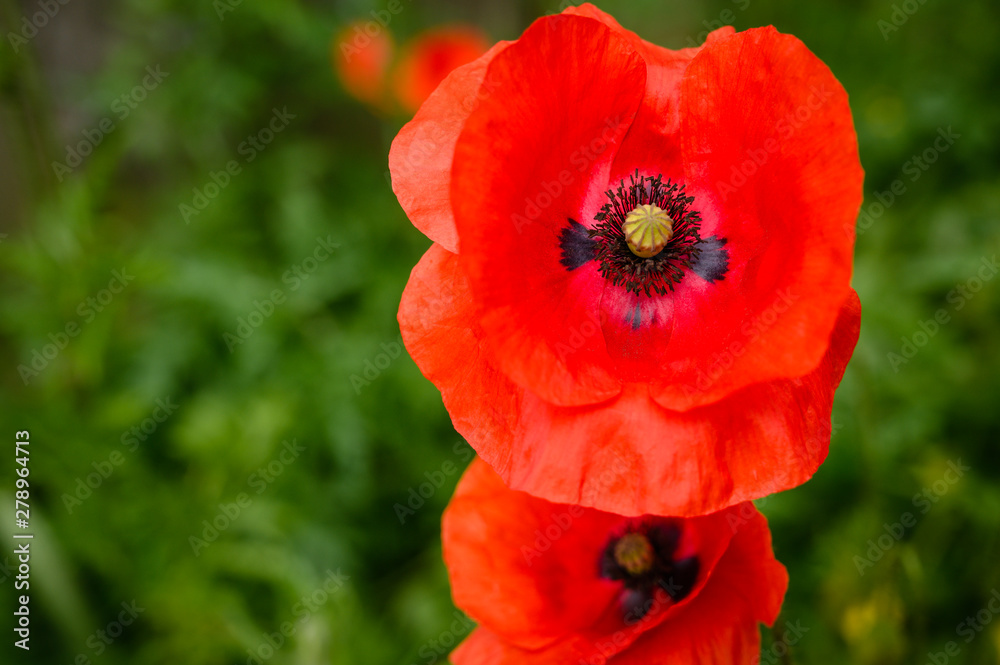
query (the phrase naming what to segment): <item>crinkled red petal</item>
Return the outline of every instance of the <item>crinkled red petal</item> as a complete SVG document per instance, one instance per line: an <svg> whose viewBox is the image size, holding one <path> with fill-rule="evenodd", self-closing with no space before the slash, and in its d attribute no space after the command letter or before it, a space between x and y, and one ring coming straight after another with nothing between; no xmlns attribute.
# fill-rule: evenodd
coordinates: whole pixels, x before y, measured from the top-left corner
<svg viewBox="0 0 1000 665"><path fill-rule="evenodd" d="M501 368L512 380L555 404L588 404L616 395L620 387L596 324L603 281L592 261L587 267L568 271L561 263L560 232L586 208L602 198L612 159L641 102L645 85L645 63L628 42L601 22L591 18L563 15L538 19L520 39L495 57L487 71L488 94L467 121L455 150L451 195L460 242L460 257L480 309L480 324Z"/></svg>
<svg viewBox="0 0 1000 665"><path fill-rule="evenodd" d="M450 201L451 172L455 145L467 117L476 108L483 93L480 89L489 64L510 42L500 41L477 60L452 71L423 104L413 119L402 128L393 141L389 155L389 165L394 193L412 223L432 240L452 251L458 250L458 238Z"/></svg>
<svg viewBox="0 0 1000 665"><path fill-rule="evenodd" d="M841 309L850 294L855 219L861 203L863 178L847 94L826 66L797 39L768 27L739 33L710 42L696 55L684 73L680 96L684 181L703 217L702 236L725 238L730 266L723 279L710 283L689 273L675 292L670 352L660 358L666 365L653 384L654 397L662 406L682 410L708 405L747 386L764 381L802 377L815 370L826 354Z"/></svg>
<svg viewBox="0 0 1000 665"><path fill-rule="evenodd" d="M861 308L853 291L843 306L821 365L804 377L751 385L713 404L683 412L666 409L652 399L646 386L628 383L620 395L595 405L560 408L512 382L499 369L492 351L476 324L475 302L456 256L434 245L415 268L403 296L399 316L404 343L422 372L439 388L455 427L510 486L558 503L575 503L625 515L653 514L687 516L698 515L797 486L812 476L828 452L833 395L857 340Z"/></svg>

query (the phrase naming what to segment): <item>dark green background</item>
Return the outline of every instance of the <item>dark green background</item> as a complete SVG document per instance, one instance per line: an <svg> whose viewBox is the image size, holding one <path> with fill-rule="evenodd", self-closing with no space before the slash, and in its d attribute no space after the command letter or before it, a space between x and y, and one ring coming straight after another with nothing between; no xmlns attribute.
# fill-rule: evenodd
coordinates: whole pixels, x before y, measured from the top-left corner
<svg viewBox="0 0 1000 665"><path fill-rule="evenodd" d="M387 148L405 117L379 117L345 95L330 71L328 48L335 29L382 4L245 1L220 18L210 2L175 0L69 1L16 55L7 37L39 4L3 1L0 70L0 362L3 533L12 530L13 432L30 429L32 529L36 535L31 575L32 663L68 664L81 654L92 663L241 663L318 588L329 569L350 577L267 662L410 665L444 658L454 619L439 543L439 518L459 473L471 454L452 428L434 387L397 351L396 308L409 271L430 243L407 222L387 184ZM715 20L745 28L771 24L802 39L832 69L850 93L866 176L866 211L899 178L903 191L858 239L854 282L864 306L861 340L837 398L833 450L813 482L761 502L792 580L780 624L805 629L785 663L923 663L953 640L961 651L950 663L1000 663L1000 616L967 644L958 624L984 607L1000 584L1000 497L997 444L1000 427L1000 282L986 280L970 298L948 294L999 252L1000 14L994 1L908 3L916 14L886 36L877 22L891 20L892 2L663 2L620 0L600 5L646 38L672 48L687 46ZM559 5L497 2L408 3L390 26L399 42L428 27L463 19L480 24L494 39L516 37L531 20ZM51 166L106 117L116 126L83 162L59 183ZM178 209L232 159L242 168L190 224ZM296 118L250 163L238 146L284 106ZM285 300L231 353L224 338L277 288ZM195 556L189 539L243 493L246 504L229 527ZM80 332L26 385L17 371L72 322ZM123 119L113 104L157 65L170 75ZM446 482L402 525L393 510L427 475ZM915 522L860 576L857 559L908 512ZM915 179L906 165L949 127L960 137ZM282 276L312 254L319 236L340 246L298 285ZM949 319L902 365L889 360L941 308ZM96 637L132 601L144 610L102 654ZM116 451L119 464L78 506L64 500ZM153 414L158 398L177 409L138 444L127 433ZM123 269L135 278L99 312L84 307ZM305 449L269 483L258 473L293 440ZM10 649L13 579L1 571L3 651ZM370 385L355 390L350 378L387 359ZM969 468L947 483L949 462ZM0 559L10 564L10 539L5 537ZM927 487L935 503L913 499Z"/></svg>

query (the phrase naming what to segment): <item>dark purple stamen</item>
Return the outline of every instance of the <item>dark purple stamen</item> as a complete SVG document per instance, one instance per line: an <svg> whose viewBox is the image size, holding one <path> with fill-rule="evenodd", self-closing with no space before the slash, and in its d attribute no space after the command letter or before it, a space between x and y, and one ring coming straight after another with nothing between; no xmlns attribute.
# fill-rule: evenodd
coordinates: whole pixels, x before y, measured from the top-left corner
<svg viewBox="0 0 1000 665"><path fill-rule="evenodd" d="M621 605L624 617L634 620L641 619L654 605L656 588L662 589L673 602L679 602L690 594L697 580L699 569L699 562L696 556L675 559L680 533L678 526L672 523L653 524L641 523L627 527L625 532L611 539L602 554L599 564L599 574L606 579L623 582ZM629 562L620 562L616 556L616 547L623 538L634 537L629 534L639 534L647 539L653 553L651 564L640 572L632 573L625 567Z"/></svg>
<svg viewBox="0 0 1000 665"><path fill-rule="evenodd" d="M637 170L627 186L622 180L617 190L606 191L609 200L595 216L596 225L589 234L597 244L596 257L601 264L600 271L605 278L635 294L643 293L648 297L653 294L664 295L671 291L700 255L700 214L691 208L694 198L686 195L684 187L668 180L665 184L660 174L655 177L640 177ZM637 256L629 249L622 227L629 213L639 206L651 203L666 212L672 221L672 234L663 251L647 259Z"/></svg>

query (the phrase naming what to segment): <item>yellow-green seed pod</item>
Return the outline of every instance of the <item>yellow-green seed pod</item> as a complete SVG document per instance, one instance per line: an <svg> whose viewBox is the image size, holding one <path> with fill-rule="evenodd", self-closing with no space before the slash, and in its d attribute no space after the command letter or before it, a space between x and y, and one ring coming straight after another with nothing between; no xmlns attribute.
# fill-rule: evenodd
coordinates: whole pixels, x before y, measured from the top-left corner
<svg viewBox="0 0 1000 665"><path fill-rule="evenodd" d="M628 533L619 539L614 547L614 559L620 565L631 575L640 575L649 571L654 563L654 552L651 544L645 536L639 533Z"/></svg>
<svg viewBox="0 0 1000 665"><path fill-rule="evenodd" d="M642 258L650 258L660 253L669 241L673 234L672 221L665 211L655 205L646 204L639 206L628 214L622 228L625 238L632 253Z"/></svg>

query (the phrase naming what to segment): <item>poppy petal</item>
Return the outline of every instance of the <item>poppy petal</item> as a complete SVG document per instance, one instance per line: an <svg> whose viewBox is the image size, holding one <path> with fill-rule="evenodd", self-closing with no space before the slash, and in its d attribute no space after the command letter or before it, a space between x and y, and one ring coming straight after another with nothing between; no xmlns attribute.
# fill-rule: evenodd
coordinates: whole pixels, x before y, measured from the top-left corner
<svg viewBox="0 0 1000 665"><path fill-rule="evenodd" d="M703 218L702 235L727 239L728 269L722 279L710 283L692 274L681 282L674 296L674 321L668 370L652 386L658 403L680 411L708 404L751 384L776 379L802 377L815 369L826 353L839 312L850 291L855 219L861 203L863 178L847 94L828 68L797 39L768 27L735 34L709 43L690 62L681 85L681 137L686 186Z"/></svg>
<svg viewBox="0 0 1000 665"><path fill-rule="evenodd" d="M686 68L701 48L670 50L644 40L621 26L614 18L592 5L567 8L566 13L589 16L603 22L629 41L645 60L647 75L645 94L637 115L616 156L611 173L610 188L627 179L639 169L640 175L654 177L659 174L676 181L682 179L683 169L680 138L680 84ZM601 322L607 350L615 362L617 376L627 381L647 381L662 373L661 367L667 363L672 348L669 343L673 326L673 299L638 297L619 287L605 284L601 305ZM710 33L706 45L734 33L732 26L726 26ZM600 208L592 208L582 215L589 225Z"/></svg>
<svg viewBox="0 0 1000 665"><path fill-rule="evenodd" d="M450 177L455 145L468 115L480 103L480 90L488 65L496 55L504 50L511 42L501 41L476 60L452 71L427 99L410 122L403 127L393 141L388 155L393 190L411 222L428 237L453 252L458 251L458 238L450 201Z"/></svg>
<svg viewBox="0 0 1000 665"><path fill-rule="evenodd" d="M520 662L515 660L520 650L505 642L489 631L481 627L474 629L466 639L449 655L449 661L454 665L501 665L508 663Z"/></svg>
<svg viewBox="0 0 1000 665"><path fill-rule="evenodd" d="M499 370L475 323L475 305L457 257L434 244L417 265L403 295L399 318L405 345L425 376L438 386L455 427L510 486L558 503L576 503L626 515L656 514L688 516L710 512L799 485L813 474L828 452L833 395L858 336L861 308L853 291L842 311L828 351L819 368L801 379L775 381L749 386L716 404L681 413L657 405L643 385L628 383L620 397L586 407L559 407L514 384Z"/></svg>
<svg viewBox="0 0 1000 665"><path fill-rule="evenodd" d="M528 395L521 401L519 418L530 426L512 436L493 429L494 435L516 445L519 455L509 457L501 473L511 486L553 501L582 504L622 514L659 514L687 516L706 513L799 485L811 477L828 453L833 395L858 336L861 307L853 294L841 312L831 347L820 366L802 379L780 380L751 385L717 403L684 412L668 410L655 402L641 384L627 384L618 399L595 407L560 408ZM489 462L492 446L484 445L481 453Z"/></svg>
<svg viewBox="0 0 1000 665"><path fill-rule="evenodd" d="M492 364L477 335L478 328L471 327L476 315L467 280L461 270L457 256L434 243L414 268L402 295L398 319L405 346L422 373L442 391L442 398L454 426L475 447L484 443L495 469L501 470L509 466L513 451L507 441L493 438L497 427L511 433L519 428L520 408L523 393ZM496 441L496 446L485 442Z"/></svg>
<svg viewBox="0 0 1000 665"><path fill-rule="evenodd" d="M613 602L617 589L597 575L603 542L594 543L593 533L608 533L621 523L622 517L574 506L555 504L507 488L487 464L478 459L470 465L442 519L445 560L453 583L454 602L480 623L503 632L505 639L530 650L545 647L561 636L583 630L597 622Z"/></svg>
<svg viewBox="0 0 1000 665"><path fill-rule="evenodd" d="M621 384L610 372L610 361L596 321L603 282L593 262L573 270L564 263L559 238L580 217L580 211L602 199L612 158L641 101L645 84L645 64L628 42L596 19L560 14L539 20L490 63L487 75L492 92L469 117L456 147L451 190L456 223L461 241L460 258L481 308L481 327L505 374L550 402L567 405L593 403L616 395Z"/></svg>
<svg viewBox="0 0 1000 665"><path fill-rule="evenodd" d="M534 650L556 646L586 654L590 645L622 630L627 633L619 646L628 645L646 631L682 611L711 577L732 536L736 509L681 521L682 535L678 551L673 555L678 567L670 580L676 587L683 584L685 593L672 604L663 593L656 611L652 611L637 624L623 613L623 608L617 604L622 585L600 577L600 564L611 533L621 532L630 521L627 517L573 505L555 504L521 492L511 491L487 464L479 458L472 463L459 484L441 522L444 553L456 603L483 626L520 648ZM684 562L698 561L696 565L684 567Z"/></svg>

